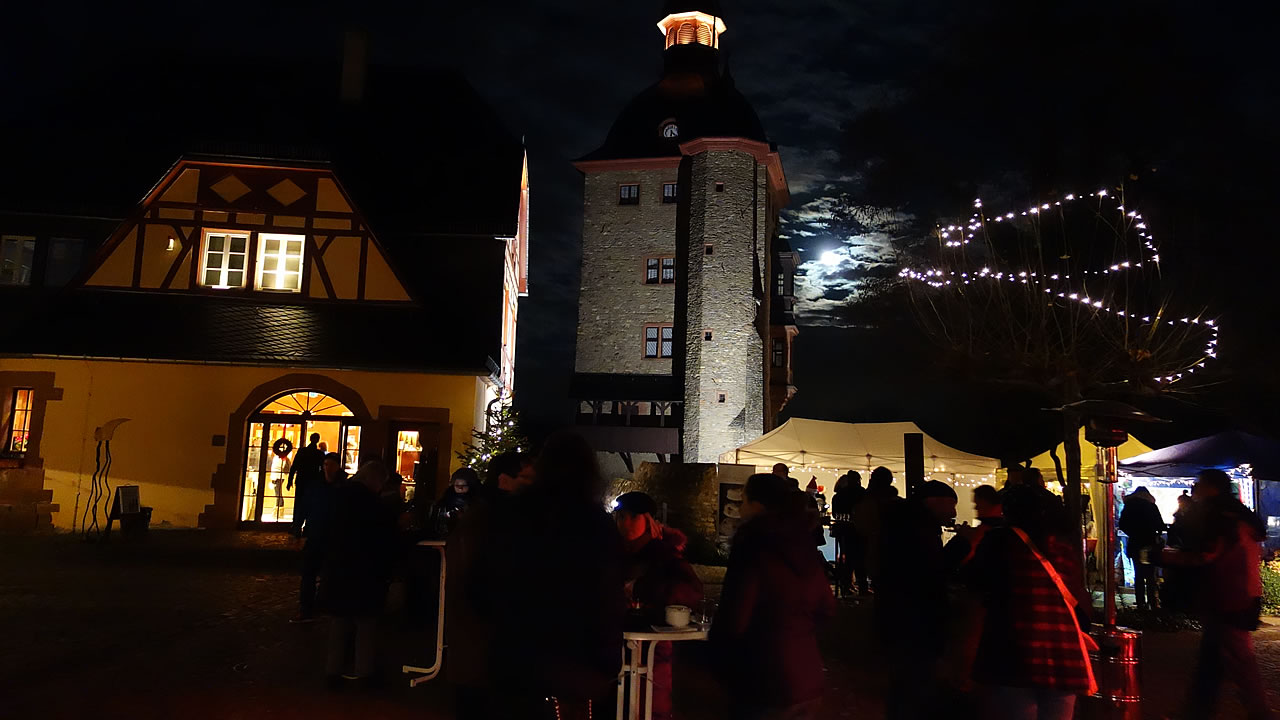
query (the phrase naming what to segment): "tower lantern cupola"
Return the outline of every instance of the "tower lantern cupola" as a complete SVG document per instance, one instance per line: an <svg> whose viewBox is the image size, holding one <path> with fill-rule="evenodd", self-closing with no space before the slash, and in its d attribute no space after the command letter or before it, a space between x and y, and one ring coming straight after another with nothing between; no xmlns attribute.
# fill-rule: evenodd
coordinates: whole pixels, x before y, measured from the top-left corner
<svg viewBox="0 0 1280 720"><path fill-rule="evenodd" d="M714 0L688 1L672 0L666 3L665 16L657 25L665 40L664 49L669 49L681 45L699 45L718 50L720 37L726 30L726 26L719 12L718 3Z"/></svg>

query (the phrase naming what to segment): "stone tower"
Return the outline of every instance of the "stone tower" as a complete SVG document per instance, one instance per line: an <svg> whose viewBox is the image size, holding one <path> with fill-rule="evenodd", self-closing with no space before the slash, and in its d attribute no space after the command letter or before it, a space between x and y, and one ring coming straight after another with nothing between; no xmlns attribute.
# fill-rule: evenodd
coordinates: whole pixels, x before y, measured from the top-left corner
<svg viewBox="0 0 1280 720"><path fill-rule="evenodd" d="M578 426L599 450L619 453L630 469L634 453L680 456L685 462L710 462L772 428L780 405L769 390L779 377L789 379L791 330L779 332L774 304L789 307L792 263L783 262L774 252L779 210L789 198L777 148L770 143L754 110L736 87L720 56L720 41L727 29L714 1L668 2L658 27L663 37L664 71L658 82L635 97L617 118L603 146L574 163L584 174L583 253L573 396L578 403Z"/></svg>

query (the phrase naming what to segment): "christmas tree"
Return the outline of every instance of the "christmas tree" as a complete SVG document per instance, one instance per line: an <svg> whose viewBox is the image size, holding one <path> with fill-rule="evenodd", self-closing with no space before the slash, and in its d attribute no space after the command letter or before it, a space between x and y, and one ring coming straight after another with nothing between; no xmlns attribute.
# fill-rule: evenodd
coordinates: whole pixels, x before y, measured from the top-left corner
<svg viewBox="0 0 1280 720"><path fill-rule="evenodd" d="M510 451L525 452L530 448L529 442L521 430L518 414L509 403L500 405L488 411L485 429L472 431L472 441L465 445L463 450L457 453L464 467L471 467L484 478L490 460L499 454Z"/></svg>

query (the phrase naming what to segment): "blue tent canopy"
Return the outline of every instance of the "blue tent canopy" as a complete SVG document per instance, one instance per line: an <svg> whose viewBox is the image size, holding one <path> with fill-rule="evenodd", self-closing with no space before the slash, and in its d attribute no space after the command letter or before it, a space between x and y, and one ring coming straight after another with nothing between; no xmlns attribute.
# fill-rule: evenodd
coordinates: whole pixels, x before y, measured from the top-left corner
<svg viewBox="0 0 1280 720"><path fill-rule="evenodd" d="M1251 466L1254 479L1280 481L1280 444L1269 439L1237 431L1229 431L1156 450L1121 461L1121 470L1130 475L1144 475L1154 477L1193 477L1202 469L1214 468L1229 471L1246 464Z"/></svg>

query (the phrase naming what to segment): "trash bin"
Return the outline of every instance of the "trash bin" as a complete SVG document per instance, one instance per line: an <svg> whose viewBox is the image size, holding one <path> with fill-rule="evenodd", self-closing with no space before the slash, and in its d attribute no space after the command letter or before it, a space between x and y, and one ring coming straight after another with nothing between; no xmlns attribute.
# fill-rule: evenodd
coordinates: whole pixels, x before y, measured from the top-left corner
<svg viewBox="0 0 1280 720"><path fill-rule="evenodd" d="M1084 716L1093 720L1141 720L1141 680L1140 649L1141 633L1128 628L1094 626L1092 634L1100 649L1090 654L1099 689L1097 694L1088 698L1086 704L1088 711Z"/></svg>

